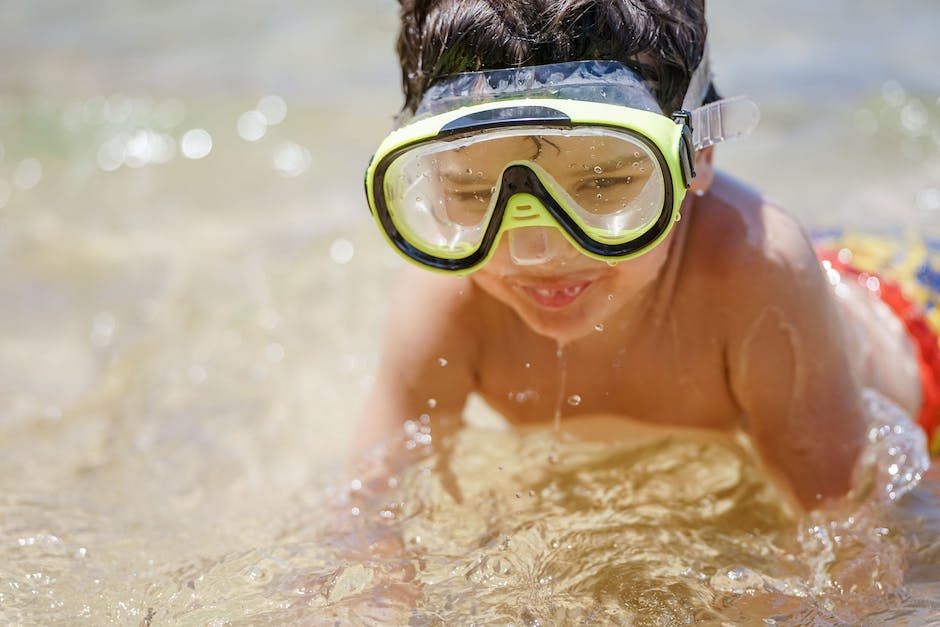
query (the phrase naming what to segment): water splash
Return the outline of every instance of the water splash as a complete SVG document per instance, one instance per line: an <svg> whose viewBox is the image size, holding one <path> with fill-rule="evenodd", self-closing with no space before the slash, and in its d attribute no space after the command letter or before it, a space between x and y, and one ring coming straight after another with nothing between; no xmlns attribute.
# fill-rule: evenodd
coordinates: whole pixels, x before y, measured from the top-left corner
<svg viewBox="0 0 940 627"><path fill-rule="evenodd" d="M395 491L373 494L373 502L363 504L356 531L370 548L368 558L340 557L341 568L312 573L321 590L305 602L326 616L391 616L408 621L553 623L574 620L678 623L701 620L752 624L857 623L872 615L889 616L904 598L905 546L891 520L901 498L913 490L927 466L923 437L902 411L875 392L865 392L865 404L873 418L868 445L859 467L860 486L838 506L795 519L752 460L737 448L675 436L647 437L619 443L587 443L549 431L519 434L470 429L460 432L445 461L464 498L456 501L439 470L442 459L436 451L402 473ZM552 451L562 452L554 464L532 463ZM326 545L341 545L334 532Z"/></svg>

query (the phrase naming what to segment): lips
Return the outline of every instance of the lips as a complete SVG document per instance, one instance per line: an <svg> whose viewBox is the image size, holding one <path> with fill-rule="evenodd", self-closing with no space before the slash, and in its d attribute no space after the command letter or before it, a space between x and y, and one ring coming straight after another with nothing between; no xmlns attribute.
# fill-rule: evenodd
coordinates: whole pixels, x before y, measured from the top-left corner
<svg viewBox="0 0 940 627"><path fill-rule="evenodd" d="M574 283L552 284L520 285L521 289L537 304L545 308L556 309L566 307L579 298L592 281L580 281Z"/></svg>

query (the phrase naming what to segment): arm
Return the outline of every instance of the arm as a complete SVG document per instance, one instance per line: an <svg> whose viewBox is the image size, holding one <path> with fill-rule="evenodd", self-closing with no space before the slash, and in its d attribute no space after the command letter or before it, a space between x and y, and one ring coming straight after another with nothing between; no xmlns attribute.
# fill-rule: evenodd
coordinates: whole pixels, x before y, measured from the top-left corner
<svg viewBox="0 0 940 627"><path fill-rule="evenodd" d="M808 241L792 218L775 209L765 209L765 237L760 246L751 249L735 271L741 304L731 316L727 361L731 389L745 416L745 427L769 472L784 483L804 509L814 509L849 490L856 460L865 442L866 422L859 386L849 362L845 334L833 296Z"/></svg>
<svg viewBox="0 0 940 627"><path fill-rule="evenodd" d="M459 426L466 398L475 386L477 323L473 310L473 286L467 279L438 275L417 269L405 268L393 291L382 353L374 387L369 396L354 439L353 456L357 457L381 444L387 445L387 460L393 472L413 460L425 446L420 443L425 437L413 438L406 433L406 422L413 428L429 427L432 443L442 442ZM419 444L416 448L405 448L409 439Z"/></svg>

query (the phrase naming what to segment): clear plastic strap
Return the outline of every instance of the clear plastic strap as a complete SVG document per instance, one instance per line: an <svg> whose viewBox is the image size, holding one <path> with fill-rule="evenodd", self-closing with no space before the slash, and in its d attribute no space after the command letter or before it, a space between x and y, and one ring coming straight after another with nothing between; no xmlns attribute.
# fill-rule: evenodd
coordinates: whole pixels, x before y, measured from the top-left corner
<svg viewBox="0 0 940 627"><path fill-rule="evenodd" d="M760 112L756 102L745 96L728 99L720 100L698 108L693 111L691 121L693 146L694 150L699 150L723 141L734 139L749 134L757 127L760 117Z"/></svg>
<svg viewBox="0 0 940 627"><path fill-rule="evenodd" d="M712 75L710 70L709 55L709 46L707 41L699 64L691 76L688 88L683 100L682 109L689 111L693 111L701 106L706 96L712 80Z"/></svg>

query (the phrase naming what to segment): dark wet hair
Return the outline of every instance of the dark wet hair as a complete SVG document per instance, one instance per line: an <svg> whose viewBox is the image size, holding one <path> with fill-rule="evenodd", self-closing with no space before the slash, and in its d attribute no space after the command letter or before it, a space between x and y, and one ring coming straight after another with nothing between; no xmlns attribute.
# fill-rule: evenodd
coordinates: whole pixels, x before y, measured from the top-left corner
<svg viewBox="0 0 940 627"><path fill-rule="evenodd" d="M620 61L632 68L654 86L656 98L665 113L679 108L693 72L703 56L707 29L704 12L704 0L401 0L401 28L397 44L405 97L404 110L413 112L429 84L438 78L455 73L591 59ZM711 85L705 102L718 99Z"/></svg>

